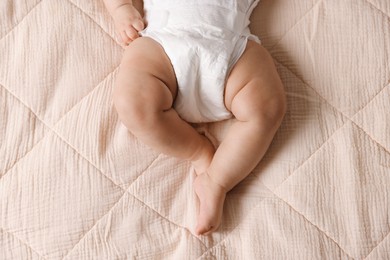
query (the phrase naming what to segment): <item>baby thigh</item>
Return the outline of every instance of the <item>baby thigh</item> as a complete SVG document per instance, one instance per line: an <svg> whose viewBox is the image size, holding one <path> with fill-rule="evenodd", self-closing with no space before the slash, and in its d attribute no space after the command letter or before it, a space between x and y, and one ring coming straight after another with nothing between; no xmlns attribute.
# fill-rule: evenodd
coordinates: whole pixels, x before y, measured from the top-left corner
<svg viewBox="0 0 390 260"><path fill-rule="evenodd" d="M126 49L120 67L115 84L113 95L114 105L118 113L119 118L130 131L134 133L141 132L148 128L153 127L155 118L153 116L172 107L177 88L175 75L169 59L160 45L151 38L143 37L133 41Z"/></svg>
<svg viewBox="0 0 390 260"><path fill-rule="evenodd" d="M198 170L204 170L204 165L208 163L210 155L214 152L214 148L211 143L203 137L190 125L181 119L172 106L177 90L177 86L175 74L169 59L162 47L156 42L150 38L142 37L132 42L126 50L115 85L113 97L115 107L118 113L119 118L132 134L145 144L159 152L175 157L190 160L197 166Z"/></svg>
<svg viewBox="0 0 390 260"><path fill-rule="evenodd" d="M233 68L228 78L225 90L225 105L235 116L239 120L243 121L254 120L254 119L263 121L265 120L271 124L279 125L281 118L283 118L286 107L284 88L281 81L272 58L266 49L257 43L249 40L247 46L243 54Z"/></svg>

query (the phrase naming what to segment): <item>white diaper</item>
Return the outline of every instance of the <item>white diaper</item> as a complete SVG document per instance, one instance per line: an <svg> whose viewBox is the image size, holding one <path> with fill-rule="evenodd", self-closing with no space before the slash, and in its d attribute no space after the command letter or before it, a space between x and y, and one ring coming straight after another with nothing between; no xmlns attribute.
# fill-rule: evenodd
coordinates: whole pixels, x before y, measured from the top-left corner
<svg viewBox="0 0 390 260"><path fill-rule="evenodd" d="M145 17L147 24L147 28L141 32L142 36L152 38L161 44L171 61L176 75L178 86L178 94L173 106L183 120L194 123L218 121L230 118L231 114L224 105L224 91L227 77L233 67L244 51L248 39L260 42L258 38L249 32L249 17L259 0L144 0Z"/></svg>

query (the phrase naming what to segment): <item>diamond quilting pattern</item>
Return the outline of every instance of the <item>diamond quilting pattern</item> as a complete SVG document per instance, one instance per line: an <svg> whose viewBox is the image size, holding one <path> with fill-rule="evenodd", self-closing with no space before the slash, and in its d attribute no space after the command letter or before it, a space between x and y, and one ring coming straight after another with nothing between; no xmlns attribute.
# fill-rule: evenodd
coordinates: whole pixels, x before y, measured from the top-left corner
<svg viewBox="0 0 390 260"><path fill-rule="evenodd" d="M123 190L105 178L91 165L76 153L54 134L50 133L35 147L34 152L27 155L5 176L0 180L0 224L3 229L15 235L36 251L43 256L59 258L66 250L71 248L82 235L95 224L95 219L98 219L110 209L123 194Z"/></svg>
<svg viewBox="0 0 390 260"><path fill-rule="evenodd" d="M265 157L254 171L259 178L269 189L273 190L278 186L326 142L330 136L346 122L347 118L340 113L326 102L314 91L306 84L302 81L286 67L279 63L278 65L279 73L284 83L286 91L288 105L288 110L283 122L272 144Z"/></svg>
<svg viewBox="0 0 390 260"><path fill-rule="evenodd" d="M390 163L390 155L382 148L352 123L348 123L316 154L309 160L292 176L276 190L276 194L284 200L338 243L352 256L360 259L366 256L384 237L390 230L389 215L390 196L386 191L390 176L387 168L382 166ZM319 160L329 162L321 167L317 167Z"/></svg>
<svg viewBox="0 0 390 260"><path fill-rule="evenodd" d="M36 144L40 141L48 130L34 115L31 111L20 102L17 98L7 91L5 87L0 85L0 103L2 107L0 122L0 147L0 152L1 156L0 161L0 179L22 158L33 149Z"/></svg>
<svg viewBox="0 0 390 260"><path fill-rule="evenodd" d="M1 23L0 32L0 40L7 34L13 30L17 24L23 20L38 4L42 2L42 0L32 0L28 1L20 0L15 0L11 1L0 1L0 25Z"/></svg>
<svg viewBox="0 0 390 260"><path fill-rule="evenodd" d="M111 19L112 19L106 10L104 6L104 2L102 1L96 1L74 0L68 0L68 2L72 4L76 7L79 8L82 13L83 13L95 22L98 27L99 27L107 34L113 39L115 39L116 38L115 33L114 24ZM137 1L139 0L134 0Z"/></svg>
<svg viewBox="0 0 390 260"><path fill-rule="evenodd" d="M389 173L388 104L390 72L388 60L389 52L390 4L385 0L338 0L282 1L262 0L252 19L252 28L260 37L275 59L287 91L289 110L284 122L264 160L249 177L228 195L223 223L219 233L207 238L197 238L189 232L195 221L196 201L191 190L193 177L188 164L156 153L141 144L119 123L109 101L122 51L113 39L114 31L101 2L79 0L57 1L7 1L0 2L0 56L4 62L0 63L0 170L8 173L0 177L0 258L25 259L133 258L210 259L236 258L249 259L274 258L317 259L354 258L389 259L389 196L386 188L390 185ZM232 122L220 122L206 128L218 139Z"/></svg>
<svg viewBox="0 0 390 260"><path fill-rule="evenodd" d="M389 1L375 0L364 0L366 1L371 4L372 4L374 8L375 8L380 12L382 12L390 18L390 3Z"/></svg>
<svg viewBox="0 0 390 260"><path fill-rule="evenodd" d="M276 58L288 67L314 89L333 106L347 116L352 116L373 98L386 84L390 77L390 71L386 69L388 61L387 55L390 51L390 24L388 18L377 10L371 8L366 1L345 1L329 0L322 1L302 20L283 39L272 51ZM380 26L381 30L372 30L372 26ZM367 75L376 75L373 78ZM344 15L338 15L341 11ZM323 57L333 57L328 59Z"/></svg>
<svg viewBox="0 0 390 260"><path fill-rule="evenodd" d="M261 1L261 8L256 8L252 16L251 21L252 24L260 24L264 25L260 27L256 26L252 26L252 32L260 36L263 45L270 49L271 49L295 26L307 15L311 12L314 7L321 1L319 0L295 1L284 0L280 1Z"/></svg>
<svg viewBox="0 0 390 260"><path fill-rule="evenodd" d="M97 222L95 227L83 237L80 241L63 259L89 258L92 256L97 259L130 259L134 258L143 259L179 259L183 255L188 255L195 256L199 255L205 250L205 246L197 239L191 235L184 229L178 227L162 218L128 193L126 193L110 212ZM176 250L177 243L182 245L179 250ZM149 243L153 244L152 248Z"/></svg>
<svg viewBox="0 0 390 260"><path fill-rule="evenodd" d="M119 121L112 103L112 90L117 69L104 80L86 97L69 111L54 127L54 130L73 147L112 180L118 185L125 189L157 158L158 154L135 139ZM138 150L136 154L133 154L134 150Z"/></svg>
<svg viewBox="0 0 390 260"><path fill-rule="evenodd" d="M31 12L13 31L0 41L0 52L3 59L7 61L7 66L0 70L0 77L5 85L40 118L51 127L69 110L80 100L85 96L119 64L120 56L119 48L112 48L113 39L107 36L102 37L102 31L93 22L67 1L44 1L34 8ZM99 44L92 42L85 39L99 39ZM20 68L24 68L23 77L20 76ZM85 26L89 28L88 32L84 31ZM37 24L30 28L29 24Z"/></svg>
<svg viewBox="0 0 390 260"><path fill-rule="evenodd" d="M4 230L0 229L0 255L2 259L22 259L23 257L26 259L40 259L40 256L32 250L31 249L28 245L24 244L13 235L12 235L8 233Z"/></svg>
<svg viewBox="0 0 390 260"><path fill-rule="evenodd" d="M366 259L371 260L382 259L386 259L389 257L389 253L388 249L390 248L390 232L379 245L373 249L367 257Z"/></svg>
<svg viewBox="0 0 390 260"><path fill-rule="evenodd" d="M353 259L334 241L315 226L308 222L305 218L295 211L283 201L274 197L265 199L262 203L258 205L256 211L251 211L239 228L233 231L234 233L219 244L211 248L199 259L209 259L214 256L217 259L256 259L260 255L262 259L300 259L304 257L306 259L321 259L324 251L327 252L327 258L332 259ZM237 237L242 238L237 241Z"/></svg>
<svg viewBox="0 0 390 260"><path fill-rule="evenodd" d="M390 153L390 113L386 112L382 113L376 113L376 111L390 111L390 103L389 99L390 95L390 85L388 85L361 111L356 115L353 119L361 128L377 142L385 148Z"/></svg>
<svg viewBox="0 0 390 260"><path fill-rule="evenodd" d="M155 160L148 168L129 188L129 192L164 217L169 219L172 222L191 230L193 229L194 222L196 215L194 202L195 198L192 189L192 181L191 174L195 174L190 169L188 163L181 161L162 155ZM158 193L158 197L154 195Z"/></svg>

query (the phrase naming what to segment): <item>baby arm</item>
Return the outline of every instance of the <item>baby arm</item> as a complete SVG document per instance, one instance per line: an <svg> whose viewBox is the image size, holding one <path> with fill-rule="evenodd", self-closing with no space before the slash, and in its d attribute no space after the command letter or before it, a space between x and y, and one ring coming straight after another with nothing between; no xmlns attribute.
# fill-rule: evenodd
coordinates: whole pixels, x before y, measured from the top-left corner
<svg viewBox="0 0 390 260"><path fill-rule="evenodd" d="M113 18L116 29L118 35L119 43L124 46L128 45L130 43L139 37L138 32L142 31L145 26L142 17L140 13L134 5L132 0L104 0L105 5L108 11Z"/></svg>

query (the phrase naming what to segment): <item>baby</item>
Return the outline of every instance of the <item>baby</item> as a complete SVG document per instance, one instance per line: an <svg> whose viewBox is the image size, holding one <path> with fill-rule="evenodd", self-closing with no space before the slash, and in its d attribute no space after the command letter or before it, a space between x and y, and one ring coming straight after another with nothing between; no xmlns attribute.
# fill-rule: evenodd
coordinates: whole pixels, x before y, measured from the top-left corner
<svg viewBox="0 0 390 260"><path fill-rule="evenodd" d="M259 0L146 0L142 3L130 0L103 0L114 21L120 42L126 48L116 81L113 96L114 104L120 119L130 132L143 142L161 153L190 161L196 172L194 187L200 205L195 231L196 235L207 235L216 230L220 225L226 193L244 179L255 167L264 155L282 121L286 108L285 96L283 86L270 55L260 44L258 38L249 32L249 16ZM217 150L205 136L197 132L189 123L212 122L228 119L234 116L235 120Z"/></svg>

